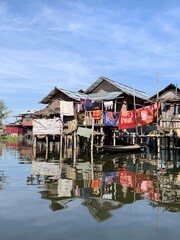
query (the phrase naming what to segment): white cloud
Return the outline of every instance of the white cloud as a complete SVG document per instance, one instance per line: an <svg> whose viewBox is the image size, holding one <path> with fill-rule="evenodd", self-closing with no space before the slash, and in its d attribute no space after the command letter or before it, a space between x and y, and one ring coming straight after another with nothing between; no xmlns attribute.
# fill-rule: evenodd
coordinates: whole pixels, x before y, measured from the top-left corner
<svg viewBox="0 0 180 240"><path fill-rule="evenodd" d="M179 77L180 34L179 27L179 16L174 7L164 8L143 9L143 5L140 9L131 7L127 10L121 2L115 3L118 5L109 4L98 1L56 1L53 2L33 1L30 6L28 0L23 12L19 10L19 6L23 9L22 3L18 1L15 7L12 3L0 2L0 28L1 32L0 45L0 82L4 92L14 94L21 92L20 98L27 97L30 92L36 93L39 91L46 94L51 91L54 86L75 90L82 88L86 88L101 75L111 78L118 81L134 83L138 86L139 79L154 79L157 72L163 76L164 82L168 82L167 78L177 81ZM148 87L146 91L149 91L153 88Z"/></svg>

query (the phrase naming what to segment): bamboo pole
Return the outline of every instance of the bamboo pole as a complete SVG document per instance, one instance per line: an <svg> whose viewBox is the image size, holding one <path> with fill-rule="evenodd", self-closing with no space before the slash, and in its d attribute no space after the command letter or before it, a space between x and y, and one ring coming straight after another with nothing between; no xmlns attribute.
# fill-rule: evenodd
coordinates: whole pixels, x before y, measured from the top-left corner
<svg viewBox="0 0 180 240"><path fill-rule="evenodd" d="M94 118L92 118L92 125L91 138L91 164L93 164L93 151L94 137Z"/></svg>

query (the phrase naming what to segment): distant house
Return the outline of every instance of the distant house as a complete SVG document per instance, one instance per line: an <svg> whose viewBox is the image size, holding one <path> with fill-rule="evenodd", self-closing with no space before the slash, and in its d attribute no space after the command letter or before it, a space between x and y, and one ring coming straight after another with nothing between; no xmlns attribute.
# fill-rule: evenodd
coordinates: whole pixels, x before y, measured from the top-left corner
<svg viewBox="0 0 180 240"><path fill-rule="evenodd" d="M150 99L152 101L160 102L161 106L161 112L159 118L159 129L165 133L173 133L173 132L179 136L180 138L180 89L176 86L173 84L169 84L169 85L160 91L159 90L158 94L153 95Z"/></svg>
<svg viewBox="0 0 180 240"><path fill-rule="evenodd" d="M22 135L23 131L23 128L21 123L15 122L17 123L12 123L5 126L4 127L4 135L8 135L17 136Z"/></svg>
<svg viewBox="0 0 180 240"><path fill-rule="evenodd" d="M31 140L32 136L33 120L33 114L35 110L28 110L28 111L20 113L14 117L16 117L16 122L19 122L22 126L22 133L21 133L23 136L24 140Z"/></svg>

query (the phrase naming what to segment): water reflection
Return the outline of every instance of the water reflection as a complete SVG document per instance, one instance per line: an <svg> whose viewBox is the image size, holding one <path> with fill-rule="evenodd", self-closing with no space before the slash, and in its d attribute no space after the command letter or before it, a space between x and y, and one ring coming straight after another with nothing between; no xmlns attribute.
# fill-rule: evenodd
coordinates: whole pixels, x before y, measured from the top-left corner
<svg viewBox="0 0 180 240"><path fill-rule="evenodd" d="M91 161L86 161L82 159L78 159L75 163L67 160L62 161L51 159L48 160L38 159L32 161L31 170L31 174L27 178L27 185L39 185L41 197L50 201L49 207L53 211L57 211L68 208L68 204L75 199L79 198L83 200L82 205L88 208L89 212L98 223L106 220L113 216L112 211L123 207L128 204L132 204L140 200L147 200L152 208L160 207L167 211L176 212L180 212L180 160L177 152L169 153L161 151L160 156L149 152L137 154L131 154L99 155L95 156L93 166L91 165Z"/></svg>

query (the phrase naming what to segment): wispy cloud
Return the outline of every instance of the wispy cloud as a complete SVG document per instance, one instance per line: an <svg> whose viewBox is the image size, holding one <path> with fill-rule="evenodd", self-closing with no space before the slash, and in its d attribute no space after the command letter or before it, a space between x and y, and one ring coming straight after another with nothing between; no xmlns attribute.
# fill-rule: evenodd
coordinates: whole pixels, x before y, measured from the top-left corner
<svg viewBox="0 0 180 240"><path fill-rule="evenodd" d="M103 75L126 84L135 84L137 88L150 94L154 94L153 87L150 87L150 79L154 79L158 71L163 80L161 86L169 82L178 81L179 75L180 36L179 23L180 19L178 11L180 5L177 1L176 5L164 1L163 8L149 5L145 2L142 4L133 5L128 1L124 2L118 1L111 2L107 1L40 1L26 1L26 5L21 1L14 1L8 0L0 3L0 28L1 32L0 45L0 83L3 88L4 93L2 97L8 100L7 94L11 94L9 98L18 93L20 98L35 94L34 100L39 103L38 92L45 95L55 86L76 90L82 88L86 88L100 76ZM139 84L140 79L144 84Z"/></svg>

